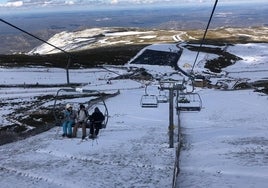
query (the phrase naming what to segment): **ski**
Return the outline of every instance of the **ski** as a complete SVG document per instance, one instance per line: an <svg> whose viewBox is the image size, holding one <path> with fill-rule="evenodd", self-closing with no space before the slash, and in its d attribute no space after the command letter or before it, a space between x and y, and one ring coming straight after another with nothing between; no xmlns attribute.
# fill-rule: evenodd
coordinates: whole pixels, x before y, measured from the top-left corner
<svg viewBox="0 0 268 188"><path fill-rule="evenodd" d="M84 142L88 141L88 138L83 138L85 139L82 139L77 143L78 145Z"/></svg>

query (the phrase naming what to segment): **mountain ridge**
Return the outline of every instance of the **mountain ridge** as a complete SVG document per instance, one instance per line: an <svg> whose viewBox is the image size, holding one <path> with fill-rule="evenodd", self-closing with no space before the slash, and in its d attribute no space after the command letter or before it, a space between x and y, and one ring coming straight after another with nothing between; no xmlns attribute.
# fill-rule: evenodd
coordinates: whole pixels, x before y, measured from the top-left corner
<svg viewBox="0 0 268 188"><path fill-rule="evenodd" d="M98 28L91 28L70 32L66 31L56 32L50 32L45 29L44 33L40 32L40 36L44 36L45 40L58 47L68 51L78 51L106 46L112 46L132 44L139 45L159 43L164 43L190 41L188 42L196 43L200 42L203 36L204 31L200 29L196 30L170 30L150 29L114 27L102 27ZM226 27L222 27L209 30L206 37L205 42L210 43L210 42L229 43L239 43L262 42L268 42L268 27L261 27L238 28ZM36 40L24 35L16 35L12 36L5 36L7 37L0 36L0 40L4 42L0 46L0 52L4 50L6 52L1 54L21 54L21 53L30 55L39 54L43 54L58 53L59 51L43 44ZM44 50L45 46L50 50Z"/></svg>

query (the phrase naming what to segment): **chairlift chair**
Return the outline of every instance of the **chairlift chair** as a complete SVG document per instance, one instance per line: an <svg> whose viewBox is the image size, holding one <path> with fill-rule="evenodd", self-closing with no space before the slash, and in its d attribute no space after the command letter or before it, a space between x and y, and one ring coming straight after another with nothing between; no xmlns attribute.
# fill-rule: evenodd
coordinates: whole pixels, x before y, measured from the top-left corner
<svg viewBox="0 0 268 188"><path fill-rule="evenodd" d="M158 103L167 103L168 101L168 97L164 94L159 91L159 95L157 97Z"/></svg>
<svg viewBox="0 0 268 188"><path fill-rule="evenodd" d="M55 120L56 127L57 126L61 126L62 122L63 115L62 112L64 111L65 105L60 105L60 102L58 105L57 103L60 99L60 97L59 96L61 91L63 91L69 94L75 96L72 98L78 98L80 97L86 100L82 101L84 102L79 101L75 102L70 102L70 103L74 104L78 103L75 106L79 107L79 104L83 103L86 104L87 102L87 106L86 108L90 114L92 113L92 109L94 110L95 107L98 107L103 114L105 118L105 119L102 123L102 128L106 128L106 127L108 123L108 118L109 114L108 113L108 109L105 102L103 97L101 93L98 91L93 90L89 91L82 90L80 91L77 89L72 88L68 88L66 89L59 89L56 94L54 102L53 113ZM92 94L93 99L87 101L84 97L85 94Z"/></svg>
<svg viewBox="0 0 268 188"><path fill-rule="evenodd" d="M141 102L141 107L146 108L157 108L158 106L158 100L157 96L153 95L143 95L141 98L140 104Z"/></svg>
<svg viewBox="0 0 268 188"><path fill-rule="evenodd" d="M141 107L146 108L157 108L158 106L158 100L156 95L150 95L147 93L147 89L148 85L146 85L145 88L145 94L143 95L142 96L140 101Z"/></svg>
<svg viewBox="0 0 268 188"><path fill-rule="evenodd" d="M197 112L201 110L202 106L202 101L200 95L197 93L180 93L177 98L177 109L178 111L187 112Z"/></svg>

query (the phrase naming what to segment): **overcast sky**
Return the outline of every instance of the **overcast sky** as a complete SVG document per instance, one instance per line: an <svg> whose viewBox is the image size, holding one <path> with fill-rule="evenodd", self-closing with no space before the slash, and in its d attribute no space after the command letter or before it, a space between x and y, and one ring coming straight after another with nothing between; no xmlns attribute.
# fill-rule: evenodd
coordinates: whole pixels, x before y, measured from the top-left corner
<svg viewBox="0 0 268 188"><path fill-rule="evenodd" d="M65 9L77 7L92 8L96 9L97 8L105 8L128 7L132 6L159 5L170 5L186 3L191 4L189 3L196 4L209 3L214 4L215 0L0 0L0 8L1 12L6 11L17 11L22 10L26 11L37 10L51 9L55 8L60 9ZM219 3L228 2L234 2L234 1L243 3L246 2L250 2L250 0L219 0ZM267 0L259 0L257 1L267 2Z"/></svg>

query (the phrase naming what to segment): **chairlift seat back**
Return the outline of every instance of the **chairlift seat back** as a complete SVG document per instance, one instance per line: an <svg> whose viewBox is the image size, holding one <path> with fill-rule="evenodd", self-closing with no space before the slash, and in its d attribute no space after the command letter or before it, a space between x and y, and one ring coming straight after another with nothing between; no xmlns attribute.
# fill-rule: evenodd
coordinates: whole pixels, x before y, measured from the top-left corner
<svg viewBox="0 0 268 188"><path fill-rule="evenodd" d="M141 99L141 107L153 108L157 108L158 106L158 101L156 96L154 95L143 95Z"/></svg>
<svg viewBox="0 0 268 188"><path fill-rule="evenodd" d="M157 99L158 101L158 103L167 103L168 101L168 97L165 95L158 95Z"/></svg>
<svg viewBox="0 0 268 188"><path fill-rule="evenodd" d="M177 101L177 110L180 111L186 111L184 112L191 111L200 111L202 107L202 101L200 95L197 93L184 93L182 94L181 94Z"/></svg>

